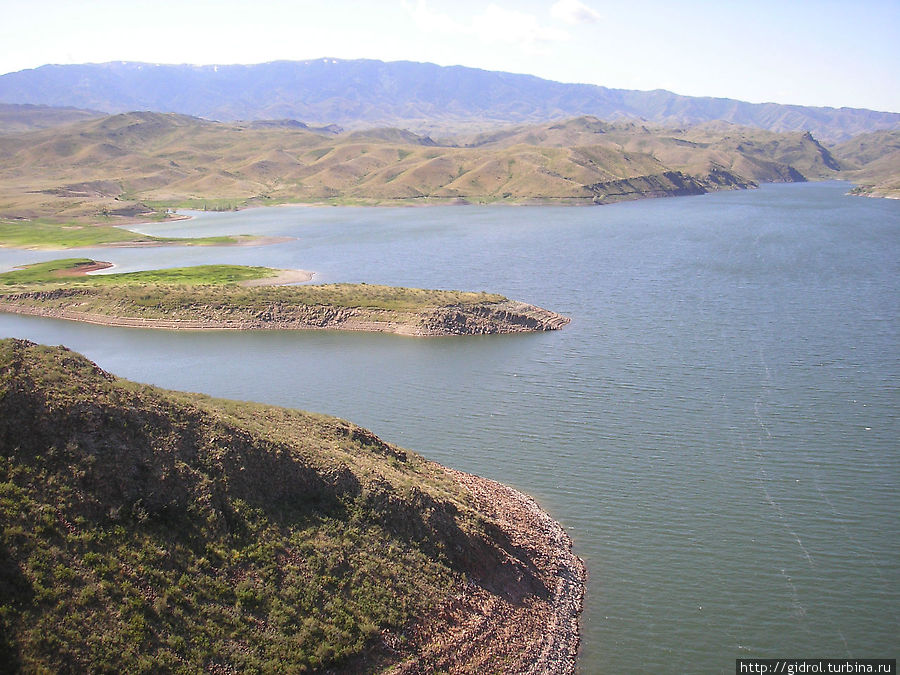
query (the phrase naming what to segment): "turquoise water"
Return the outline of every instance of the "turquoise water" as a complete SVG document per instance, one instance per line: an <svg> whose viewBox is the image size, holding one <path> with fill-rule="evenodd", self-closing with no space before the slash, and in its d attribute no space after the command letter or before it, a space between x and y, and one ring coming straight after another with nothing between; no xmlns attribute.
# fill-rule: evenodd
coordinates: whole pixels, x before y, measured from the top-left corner
<svg viewBox="0 0 900 675"><path fill-rule="evenodd" d="M246 263L315 270L317 282L350 281L499 292L573 317L564 330L550 334L427 339L345 333L177 333L108 328L0 314L0 334L75 348L118 375L163 386L308 409L345 417L444 464L504 481L536 497L569 531L590 572L583 625L582 672L733 672L735 657L816 657L896 658L900 639L900 522L896 513L900 489L900 348L900 202L846 197L846 183L765 186L758 190L595 207L281 208L209 215L145 230L162 234L253 233L296 237L291 242L269 247L113 249L78 252L115 263L120 270L212 262ZM0 268L69 254L0 250Z"/></svg>

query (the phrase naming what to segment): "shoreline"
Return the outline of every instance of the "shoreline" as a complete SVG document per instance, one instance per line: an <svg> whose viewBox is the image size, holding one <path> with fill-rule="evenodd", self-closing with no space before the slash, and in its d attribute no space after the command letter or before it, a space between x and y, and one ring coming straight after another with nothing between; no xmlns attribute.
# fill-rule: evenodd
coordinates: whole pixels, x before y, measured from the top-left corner
<svg viewBox="0 0 900 675"><path fill-rule="evenodd" d="M286 269L278 271L274 276L240 282L241 286L248 287L273 286L292 285L311 281L315 277L315 272L303 270L293 270Z"/></svg>
<svg viewBox="0 0 900 675"><path fill-rule="evenodd" d="M580 643L580 625L587 575L585 563L572 550L573 542L562 526L531 497L502 483L440 465L471 496L476 510L491 520L509 540L511 549L517 551L516 559L529 565L547 589L546 597L525 593L513 583L488 574L479 584L471 581L446 600L433 615L413 627L412 642L403 660L383 671L391 675L408 675L425 672L496 672L500 663L504 671L530 675L572 675L576 672ZM386 646L394 636L385 636ZM490 592L484 588L497 584Z"/></svg>
<svg viewBox="0 0 900 675"><path fill-rule="evenodd" d="M42 250L81 250L97 248L151 248L171 246L216 247L241 247L270 245L292 241L294 237L279 236L227 235L232 237L236 240L231 242L211 243L207 242L197 243L193 237L175 238L156 241L111 242L89 246L65 248L46 248ZM118 227L132 233L144 236L154 236L132 230L123 225ZM21 247L8 247L12 248L23 248Z"/></svg>
<svg viewBox="0 0 900 675"><path fill-rule="evenodd" d="M79 278L116 267L110 262L74 259L49 270L48 277L9 283L9 291L0 292L0 311L109 326L184 330L325 329L391 333L421 337L549 331L568 325L571 319L546 309L493 294L370 286L366 284L303 286L314 278L316 272L296 269L251 268L256 274L216 283L217 277L202 276L192 284L190 274L175 277L175 284L159 283L141 283L141 277L105 277L113 283L59 286L60 278Z"/></svg>
<svg viewBox="0 0 900 675"><path fill-rule="evenodd" d="M81 245L65 245L38 243L17 244L0 241L0 249L38 251L73 251L97 249L134 248L154 248L171 246L180 247L240 247L273 245L293 241L296 237L267 235L261 236L244 234L203 237L161 237L143 232L137 229L145 225L158 225L159 221L129 219L119 224L111 224L89 223L78 228L107 227L150 239L104 241ZM187 220L193 217L176 215L171 221ZM208 241L217 238L229 238L233 241Z"/></svg>
<svg viewBox="0 0 900 675"><path fill-rule="evenodd" d="M339 307L326 305L303 307L300 313L294 316L249 317L232 319L165 319L106 315L62 308L42 307L0 299L0 312L87 323L110 327L200 331L219 330L330 330L360 332L388 333L412 337L440 337L556 331L571 322L569 318L539 307L511 300L481 307L467 308L452 306L434 308L424 312L395 313L351 307Z"/></svg>
<svg viewBox="0 0 900 675"><path fill-rule="evenodd" d="M392 199L361 198L351 203L330 203L326 201L297 201L268 204L259 202L237 206L233 211L240 211L270 208L420 208L448 206L546 207L570 207L603 206L634 201L695 195L649 191L624 195L615 195L610 199L601 199L597 197L525 197L518 199L471 200L464 197L412 197ZM99 248L135 248L177 246L257 246L270 245L292 241L295 237L285 236L223 235L233 237L237 240L229 243L201 243L191 242L192 237L175 237L168 240L154 241L119 241L72 247L62 247L38 245L11 245L0 242L0 248L27 250L81 250ZM137 229L143 226L195 219L197 215L180 213L174 209L165 220L161 221L135 216L129 217L113 227L142 236L155 237ZM852 183L853 187L848 195L887 199L900 199L900 195L885 191L864 193L852 191L863 187L847 177L830 177L825 179L816 179L808 182L824 182L833 180ZM721 189L707 190L701 194L717 193ZM765 185L774 183L759 183Z"/></svg>

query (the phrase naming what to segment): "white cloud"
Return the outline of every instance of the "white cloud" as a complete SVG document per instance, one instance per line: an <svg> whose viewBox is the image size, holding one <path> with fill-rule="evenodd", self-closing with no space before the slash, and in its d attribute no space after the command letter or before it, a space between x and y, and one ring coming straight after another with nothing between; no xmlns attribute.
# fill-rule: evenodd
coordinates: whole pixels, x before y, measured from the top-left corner
<svg viewBox="0 0 900 675"><path fill-rule="evenodd" d="M472 25L475 32L483 42L523 43L533 45L540 43L568 40L568 34L563 30L542 25L534 15L528 14L515 10L506 9L490 3L482 13L474 17Z"/></svg>
<svg viewBox="0 0 900 675"><path fill-rule="evenodd" d="M601 15L593 9L576 0L558 0L552 6L550 10L552 16L569 24L592 23L599 21L601 19Z"/></svg>
<svg viewBox="0 0 900 675"><path fill-rule="evenodd" d="M491 3L467 22L463 23L444 13L430 8L425 0L418 0L415 5L405 2L405 6L420 30L439 33L472 36L486 44L500 43L519 44L527 48L534 49L545 43L568 40L570 36L564 30L544 25L533 15L505 8Z"/></svg>
<svg viewBox="0 0 900 675"><path fill-rule="evenodd" d="M432 9L428 7L426 0L419 0L414 5L404 0L404 6L410 13L418 28L423 31L450 34L458 34L468 32L465 26L461 24L448 15Z"/></svg>

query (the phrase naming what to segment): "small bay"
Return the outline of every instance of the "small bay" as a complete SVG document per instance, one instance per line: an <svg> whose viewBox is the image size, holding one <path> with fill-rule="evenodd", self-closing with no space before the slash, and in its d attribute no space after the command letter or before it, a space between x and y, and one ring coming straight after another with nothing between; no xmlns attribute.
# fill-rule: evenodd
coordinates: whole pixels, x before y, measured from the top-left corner
<svg viewBox="0 0 900 675"><path fill-rule="evenodd" d="M0 267L75 255L111 261L115 272L215 262L313 270L316 282L355 282L496 292L573 317L564 330L543 334L424 339L342 332L175 332L112 328L0 313L0 335L67 345L120 376L175 389L300 408L344 417L443 464L505 482L533 496L568 529L590 572L583 622L581 672L733 672L735 658L819 657L894 658L900 639L900 412L900 202L846 196L845 182L762 186L759 190L637 202L600 207L474 206L412 208L284 207L225 213L197 213L192 220L142 227L140 231L167 236L246 234L293 237L283 244L254 247L171 247L64 252L0 250Z"/></svg>

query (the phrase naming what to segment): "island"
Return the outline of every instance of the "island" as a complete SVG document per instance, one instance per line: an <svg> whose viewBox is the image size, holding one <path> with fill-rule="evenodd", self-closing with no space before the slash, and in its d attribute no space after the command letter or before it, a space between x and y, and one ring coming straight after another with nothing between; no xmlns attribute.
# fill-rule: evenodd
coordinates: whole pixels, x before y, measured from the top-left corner
<svg viewBox="0 0 900 675"><path fill-rule="evenodd" d="M551 311L491 293L401 288L369 284L295 285L312 277L308 273L260 267L229 265L211 265L125 273L88 275L110 265L87 258L71 258L29 265L0 275L0 311L117 326L174 329L278 329L282 330L327 329L385 332L411 336L476 335L557 330L569 322L569 318Z"/></svg>
<svg viewBox="0 0 900 675"><path fill-rule="evenodd" d="M14 670L120 672L465 672L574 673L586 571L564 529L528 497L499 483L451 470L384 441L350 422L318 414L163 390L117 378L68 349L8 339L0 342L0 658Z"/></svg>

